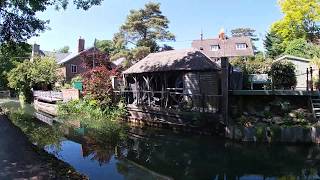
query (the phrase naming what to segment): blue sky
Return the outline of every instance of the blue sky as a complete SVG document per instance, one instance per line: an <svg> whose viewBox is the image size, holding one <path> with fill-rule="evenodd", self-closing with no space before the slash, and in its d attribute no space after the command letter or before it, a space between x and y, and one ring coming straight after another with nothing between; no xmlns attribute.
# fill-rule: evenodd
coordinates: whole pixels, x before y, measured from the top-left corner
<svg viewBox="0 0 320 180"><path fill-rule="evenodd" d="M277 0L183 0L159 0L163 14L170 20L169 30L176 35L176 42L165 43L177 48L175 49L191 47L191 40L199 39L201 30L202 29L205 38L212 38L216 37L220 29L223 27L228 35L231 29L239 27L250 27L256 30L258 34L262 39L272 23L282 17L280 10L277 4ZM86 39L86 47L92 46L95 38L100 39L112 39L114 33L117 32L120 26L125 20L130 10L141 8L151 0L104 0L101 6L97 6L93 7L87 11L78 10L72 5L68 6L67 10L56 11L53 7L44 12L37 14L39 18L50 21L49 27L52 29L41 33L39 37L33 37L27 42L40 44L42 50L48 50L59 49L67 44L73 52L77 47L77 41L80 36ZM255 43L260 50L263 50L262 41Z"/></svg>

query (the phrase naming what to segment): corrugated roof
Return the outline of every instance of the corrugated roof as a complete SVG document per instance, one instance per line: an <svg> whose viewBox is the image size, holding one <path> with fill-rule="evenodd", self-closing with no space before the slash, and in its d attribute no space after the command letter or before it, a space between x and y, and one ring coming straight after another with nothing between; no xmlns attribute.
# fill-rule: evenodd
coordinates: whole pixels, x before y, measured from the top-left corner
<svg viewBox="0 0 320 180"><path fill-rule="evenodd" d="M224 39L225 40L217 38L215 39L211 39L195 40L191 43L193 48L202 49L202 50L205 54L211 58L229 57L248 56L253 56L254 54L252 42L250 37L230 37L232 38ZM236 49L236 44L238 43L244 43L248 46L247 47L246 49L242 49L240 50ZM216 51L212 51L211 48L212 45L218 45L219 49Z"/></svg>
<svg viewBox="0 0 320 180"><path fill-rule="evenodd" d="M203 53L201 51L194 48L189 49L175 50L167 51L156 53L152 53L147 56L122 73L127 74L139 73L152 72L163 72L170 71L189 70L196 71L211 70L215 70L219 69L218 65L215 63L208 57Z"/></svg>

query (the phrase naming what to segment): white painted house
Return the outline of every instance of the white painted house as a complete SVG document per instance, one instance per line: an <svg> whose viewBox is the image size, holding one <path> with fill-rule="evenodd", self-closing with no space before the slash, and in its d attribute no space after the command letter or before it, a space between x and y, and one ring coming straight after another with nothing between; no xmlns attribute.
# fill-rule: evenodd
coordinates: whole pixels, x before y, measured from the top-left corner
<svg viewBox="0 0 320 180"><path fill-rule="evenodd" d="M297 89L305 90L307 86L307 76L306 74L307 68L313 67L313 77L318 77L318 68L310 63L312 61L309 59L303 58L289 55L285 55L275 60L276 61L285 61L292 62L295 66L296 70L297 82L296 90ZM310 80L310 74L309 76L309 82Z"/></svg>

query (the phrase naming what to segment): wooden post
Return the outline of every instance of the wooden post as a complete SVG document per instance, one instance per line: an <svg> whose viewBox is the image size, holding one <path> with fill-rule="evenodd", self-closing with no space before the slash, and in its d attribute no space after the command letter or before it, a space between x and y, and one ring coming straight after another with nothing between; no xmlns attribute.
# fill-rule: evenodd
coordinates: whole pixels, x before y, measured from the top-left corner
<svg viewBox="0 0 320 180"><path fill-rule="evenodd" d="M306 72L307 76L306 85L306 90L309 91L309 72L308 67Z"/></svg>
<svg viewBox="0 0 320 180"><path fill-rule="evenodd" d="M311 75L310 79L311 91L312 93L313 91L313 70L311 66L310 68L310 77Z"/></svg>
<svg viewBox="0 0 320 180"><path fill-rule="evenodd" d="M318 82L320 81L320 68L318 69ZM318 92L320 89L319 85L317 85ZM318 83L317 83L318 84Z"/></svg>
<svg viewBox="0 0 320 180"><path fill-rule="evenodd" d="M229 124L228 115L228 95L229 91L228 87L229 81L228 74L229 76L229 69L228 71L229 66L229 62L227 57L222 57L221 60L221 89L222 93L221 106L221 111L223 118L224 121L227 126Z"/></svg>

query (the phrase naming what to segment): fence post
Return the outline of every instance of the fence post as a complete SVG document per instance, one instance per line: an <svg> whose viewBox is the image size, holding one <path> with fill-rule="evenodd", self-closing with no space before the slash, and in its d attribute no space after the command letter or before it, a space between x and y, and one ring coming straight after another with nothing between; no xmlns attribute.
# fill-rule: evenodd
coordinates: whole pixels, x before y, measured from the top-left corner
<svg viewBox="0 0 320 180"><path fill-rule="evenodd" d="M228 79L229 71L229 65L228 58L226 57L222 57L221 60L221 88L222 94L221 107L221 111L225 124L227 125L229 124L228 115L228 99L229 87L228 89L229 81L229 77Z"/></svg>
<svg viewBox="0 0 320 180"><path fill-rule="evenodd" d="M320 80L320 67L318 70L318 80L317 85ZM317 87L318 90L319 92L320 88L318 84Z"/></svg>
<svg viewBox="0 0 320 180"><path fill-rule="evenodd" d="M309 91L309 69L307 68L306 74L307 74L306 87L306 91Z"/></svg>
<svg viewBox="0 0 320 180"><path fill-rule="evenodd" d="M311 66L310 68L310 76L311 76L310 80L311 92L313 92L313 70Z"/></svg>

